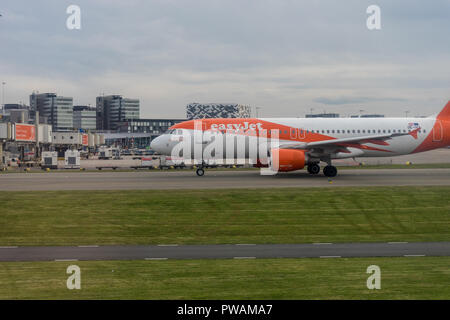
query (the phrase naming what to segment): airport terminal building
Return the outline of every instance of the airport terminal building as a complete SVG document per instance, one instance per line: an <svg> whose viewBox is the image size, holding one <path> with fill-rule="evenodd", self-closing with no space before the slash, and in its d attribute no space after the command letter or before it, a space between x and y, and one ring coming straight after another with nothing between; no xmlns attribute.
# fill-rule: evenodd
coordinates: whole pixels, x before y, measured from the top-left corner
<svg viewBox="0 0 450 320"><path fill-rule="evenodd" d="M120 122L122 122L126 119L139 119L140 115L140 104L139 99L133 99L125 98L120 95L110 95L108 96L98 96L96 99L97 125L96 123L97 130L117 130Z"/></svg>
<svg viewBox="0 0 450 320"><path fill-rule="evenodd" d="M118 127L116 131L105 132L105 140L108 145L118 145L130 148L130 147L145 148L149 146L151 141L166 131L172 126L181 122L186 121L186 119L126 119L118 123Z"/></svg>
<svg viewBox="0 0 450 320"><path fill-rule="evenodd" d="M73 130L73 97L67 97L59 96L55 93L32 93L30 96L30 109L34 111L39 111L42 117L46 118L48 124L52 124L52 131L69 131Z"/></svg>

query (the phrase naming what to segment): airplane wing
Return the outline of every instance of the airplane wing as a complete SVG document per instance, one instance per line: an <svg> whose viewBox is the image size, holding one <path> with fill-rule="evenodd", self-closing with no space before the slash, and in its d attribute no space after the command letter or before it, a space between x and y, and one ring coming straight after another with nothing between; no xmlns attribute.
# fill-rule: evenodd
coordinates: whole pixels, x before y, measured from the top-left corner
<svg viewBox="0 0 450 320"><path fill-rule="evenodd" d="M301 142L285 144L280 145L279 148L284 149L298 149L307 150L317 148L342 147L351 147L358 146L362 149L366 149L364 144L369 143L380 145L390 145L384 141L388 140L394 137L410 135L415 139L419 138L417 135L420 128L415 129L406 133L394 133L378 135L362 136L345 138L337 139L333 139L310 142Z"/></svg>

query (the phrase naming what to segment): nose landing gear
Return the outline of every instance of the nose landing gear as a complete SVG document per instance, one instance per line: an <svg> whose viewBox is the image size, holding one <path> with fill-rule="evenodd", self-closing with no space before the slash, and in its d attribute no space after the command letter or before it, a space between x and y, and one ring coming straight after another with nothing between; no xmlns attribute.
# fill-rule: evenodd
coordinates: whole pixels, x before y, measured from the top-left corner
<svg viewBox="0 0 450 320"><path fill-rule="evenodd" d="M203 176L204 174L205 173L203 168L199 168L196 170L196 174L199 176Z"/></svg>

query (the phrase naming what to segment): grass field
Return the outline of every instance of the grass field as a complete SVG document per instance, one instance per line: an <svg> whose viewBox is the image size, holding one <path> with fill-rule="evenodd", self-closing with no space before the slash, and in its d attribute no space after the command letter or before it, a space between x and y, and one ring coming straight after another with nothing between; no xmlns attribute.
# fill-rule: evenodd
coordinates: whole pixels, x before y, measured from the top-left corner
<svg viewBox="0 0 450 320"><path fill-rule="evenodd" d="M121 261L61 262L0 263L0 299L450 299L450 257L416 257L412 258L293 259L217 260ZM73 263L81 267L81 290L68 290L66 286L67 275L66 268ZM381 290L368 290L365 283L370 274L366 274L367 266L375 264L381 268Z"/></svg>
<svg viewBox="0 0 450 320"><path fill-rule="evenodd" d="M277 243L403 241L450 241L450 187L393 187L309 189L285 188L279 189L142 191L57 191L35 192L0 192L1 211L0 216L0 245L63 245L148 244Z"/></svg>

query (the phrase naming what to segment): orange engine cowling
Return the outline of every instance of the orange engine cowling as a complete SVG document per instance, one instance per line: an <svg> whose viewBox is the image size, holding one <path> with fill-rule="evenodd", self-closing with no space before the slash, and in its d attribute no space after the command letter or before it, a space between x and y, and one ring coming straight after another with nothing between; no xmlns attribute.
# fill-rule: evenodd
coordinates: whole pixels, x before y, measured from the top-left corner
<svg viewBox="0 0 450 320"><path fill-rule="evenodd" d="M285 172L298 170L303 169L307 160L304 150L286 149L272 149L270 154L269 161L269 165L272 170L275 171Z"/></svg>

